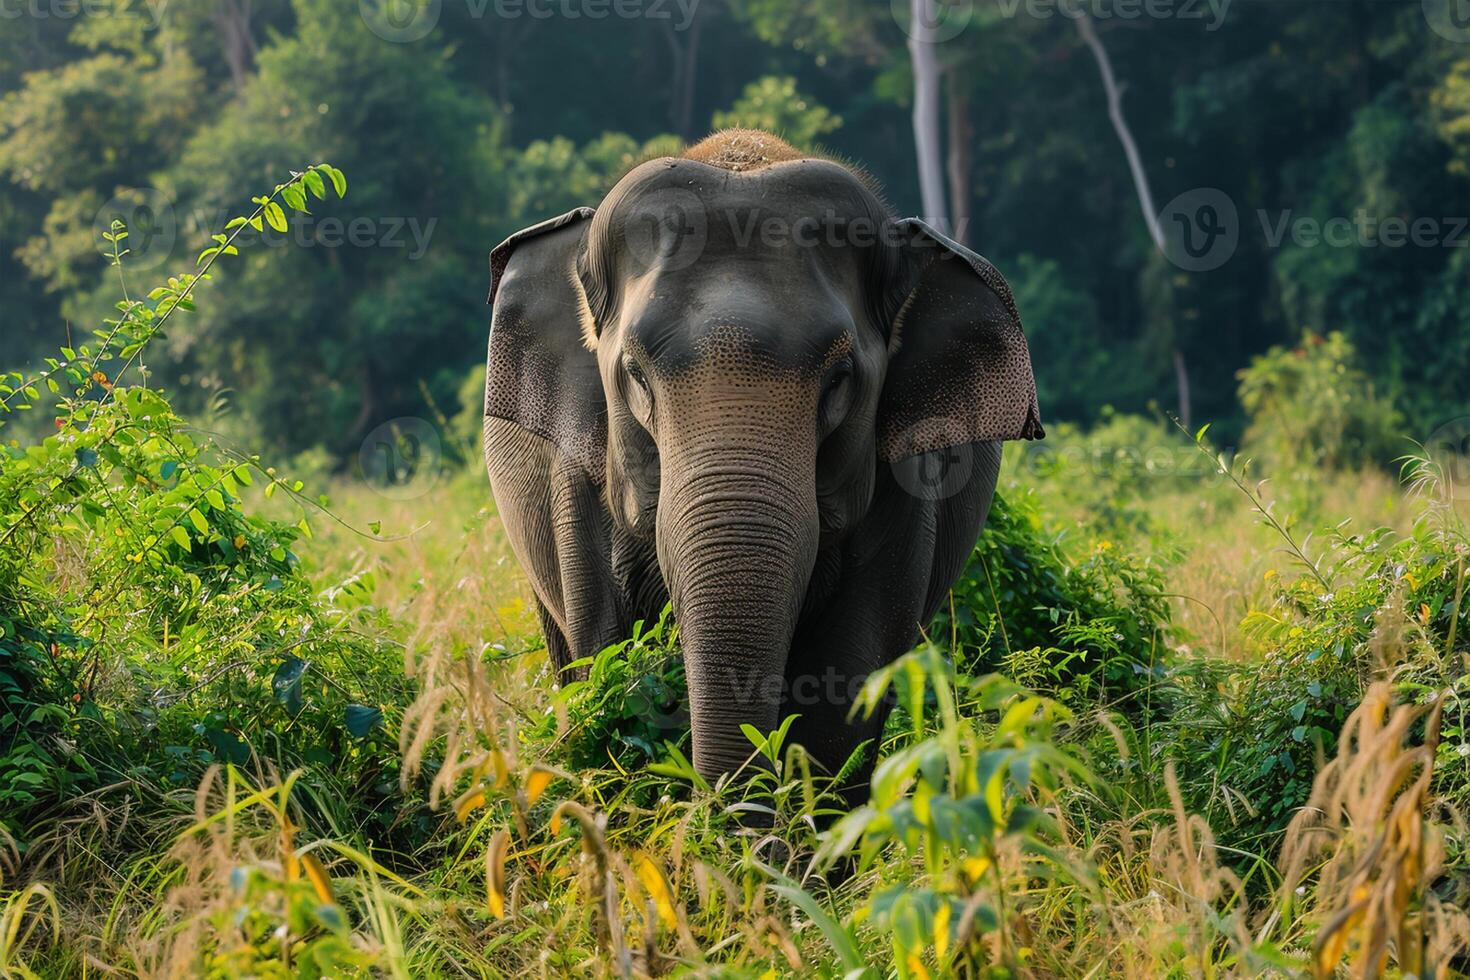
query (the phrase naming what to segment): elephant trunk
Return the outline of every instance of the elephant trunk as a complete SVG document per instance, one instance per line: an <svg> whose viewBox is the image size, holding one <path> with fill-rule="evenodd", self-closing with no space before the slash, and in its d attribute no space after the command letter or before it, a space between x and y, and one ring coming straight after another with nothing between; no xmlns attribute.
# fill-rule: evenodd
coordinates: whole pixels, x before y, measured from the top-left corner
<svg viewBox="0 0 1470 980"><path fill-rule="evenodd" d="M659 508L659 555L680 629L688 678L695 767L710 781L741 767L754 749L740 728L747 723L766 733L778 725L787 657L800 608L815 562L819 527L814 483L814 459L792 460L792 442L761 442L739 448L724 444L682 454L665 469Z"/></svg>

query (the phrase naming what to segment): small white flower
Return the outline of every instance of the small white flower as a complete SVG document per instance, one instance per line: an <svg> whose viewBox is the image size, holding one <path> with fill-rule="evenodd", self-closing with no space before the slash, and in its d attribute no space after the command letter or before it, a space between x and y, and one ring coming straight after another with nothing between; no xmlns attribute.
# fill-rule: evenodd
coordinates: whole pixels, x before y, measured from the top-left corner
<svg viewBox="0 0 1470 980"><path fill-rule="evenodd" d="M1120 642L1124 640L1124 635L1120 633L1115 632L1112 637L1114 641Z"/></svg>
<svg viewBox="0 0 1470 980"><path fill-rule="evenodd" d="M1463 742L1456 747L1457 754L1462 757L1470 757L1470 742Z"/></svg>

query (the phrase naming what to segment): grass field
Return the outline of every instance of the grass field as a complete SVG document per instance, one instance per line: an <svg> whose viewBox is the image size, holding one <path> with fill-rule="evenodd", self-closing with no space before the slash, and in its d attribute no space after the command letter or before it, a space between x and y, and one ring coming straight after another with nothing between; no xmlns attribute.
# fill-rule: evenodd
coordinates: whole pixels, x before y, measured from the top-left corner
<svg viewBox="0 0 1470 980"><path fill-rule="evenodd" d="M198 664L193 673L216 701L263 699L261 731L285 725L276 744L232 722L249 749L235 759L215 742L173 781L154 767L31 807L6 866L0 967L24 975L655 975L691 968L723 975L1240 975L1357 965L1443 972L1466 939L1463 805L1466 801L1464 634L1450 636L1466 558L1464 513L1440 483L1411 492L1375 469L1235 486L1200 447L1163 424L1121 418L1088 435L1062 428L1043 456L1008 451L1000 511L975 561L997 563L985 597L957 586L955 607L888 679L900 693L869 805L846 815L778 734L752 733L772 772L742 786L702 787L689 770L686 734L659 726L657 706L682 685L669 623L599 657L586 684L552 685L523 582L477 470L453 468L409 488L331 480L329 511L295 547L331 629L352 632L354 658L291 713L270 700L279 654L227 667L270 683L224 685ZM382 712L364 738L338 739L323 756L288 741L291 728L329 727L310 708L346 685L358 707ZM278 498L259 507L285 515L296 506Z"/></svg>
<svg viewBox="0 0 1470 980"><path fill-rule="evenodd" d="M985 534L917 649L868 679L861 705L894 698L868 800L850 811L781 728L748 732L753 766L710 787L691 767L677 627L666 616L591 659L584 680L554 684L522 579L476 463L476 379L466 380L460 414L379 433L413 480L353 480L316 453L276 467L218 430L249 429L224 411L189 421L128 369L193 288L185 276L155 290L36 378L0 376L0 409L33 412L0 451L0 976L742 976L1255 976L1263 973L1445 976L1465 968L1470 929L1467 565L1470 561L1465 461L1403 440L1338 335L1271 352L1242 374L1243 454L1223 453L1165 420L1109 415L1088 432L1056 424L1046 443L1010 447Z"/></svg>

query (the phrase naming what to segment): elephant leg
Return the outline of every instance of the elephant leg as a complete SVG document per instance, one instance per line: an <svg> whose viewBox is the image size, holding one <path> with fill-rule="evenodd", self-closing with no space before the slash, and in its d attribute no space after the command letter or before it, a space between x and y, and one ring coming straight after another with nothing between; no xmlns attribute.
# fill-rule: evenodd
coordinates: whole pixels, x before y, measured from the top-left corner
<svg viewBox="0 0 1470 980"><path fill-rule="evenodd" d="M801 622L788 663L782 715L799 714L791 729L791 740L803 744L816 762L835 775L863 742L870 742L861 764L847 774L842 790L852 803L863 801L888 709L886 701L869 715L852 713L868 676L913 646L921 619L935 532L932 508L915 506L913 501L897 499L886 508L892 524L873 524L871 536L864 538L865 528L857 531L858 546L845 551L840 581L818 615Z"/></svg>
<svg viewBox="0 0 1470 980"><path fill-rule="evenodd" d="M949 457L965 468L952 478L935 484L945 493L914 494L911 480L898 481L889 469L881 470L871 511L843 548L819 614L801 622L788 665L782 715L800 714L791 731L791 740L802 743L830 772L838 771L862 742L870 742L862 763L850 772L841 789L850 804L863 803L892 701L891 692L870 715L849 716L869 675L912 649L968 559L988 513L999 468L1000 446L995 443L976 443Z"/></svg>
<svg viewBox="0 0 1470 980"><path fill-rule="evenodd" d="M554 670L559 674L566 670L573 660L570 646L559 625L546 606L538 598L535 602L549 660Z"/></svg>
<svg viewBox="0 0 1470 980"><path fill-rule="evenodd" d="M596 653L628 632L622 616L623 603L611 571L610 520L592 476L565 460L552 443L509 422L491 417L485 420L485 453L492 487L506 535L533 588L551 661L559 672L575 661Z"/></svg>

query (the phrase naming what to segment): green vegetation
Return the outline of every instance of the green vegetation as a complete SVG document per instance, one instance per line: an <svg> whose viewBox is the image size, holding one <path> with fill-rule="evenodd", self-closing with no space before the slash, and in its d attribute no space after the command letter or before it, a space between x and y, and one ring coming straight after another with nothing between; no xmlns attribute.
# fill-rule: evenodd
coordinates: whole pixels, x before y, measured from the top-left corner
<svg viewBox="0 0 1470 980"><path fill-rule="evenodd" d="M334 502L184 420L140 369L173 320L196 317L217 272L249 264L234 242L247 233L284 235L288 217L343 195L342 172L319 164L278 186L200 255L196 269L145 293L133 286L126 228L107 232L126 298L90 341L0 385L11 418L37 414L49 389L59 405L51 434L11 442L0 456L0 969L23 976L71 976L103 964L129 975L283 976L568 974L657 975L707 967L729 976L1234 975L1355 968L1441 976L1470 946L1464 813L1470 805L1466 592L1470 532L1453 462L1411 453L1402 484L1354 465L1359 404L1324 407L1295 455L1275 455L1265 417L1251 420L1283 491L1171 425L1123 415L1009 455L992 524L922 646L868 681L863 701L896 698L869 800L850 811L785 733L749 730L755 775L708 787L688 763L676 625L664 618L593 658L586 681L552 686L526 598L475 467L428 469L418 484L333 481ZM1291 389L1270 389L1279 367L1357 376L1350 344L1309 338L1298 354L1270 353L1241 379L1251 411L1280 411ZM459 444L463 419L445 422L444 443Z"/></svg>
<svg viewBox="0 0 1470 980"><path fill-rule="evenodd" d="M499 526L478 461L487 250L514 229L598 199L623 171L725 125L760 126L862 165L904 215L921 212L911 126L914 68L902 3L751 0L655 5L670 17L505 16L516 4L311 0L11 4L0 16L0 977L696 975L751 977L1454 975L1470 965L1470 514L1466 501L1470 280L1463 211L1470 182L1470 62L1437 4L1162 4L1175 16L1094 17L1156 206L1218 190L1235 214L1228 254L1197 272L1170 263L1152 241L1083 25L1050 3L946 4L938 50L947 204L960 236L1006 271L1025 316L1050 438L1008 448L986 535L917 649L869 681L865 700L894 699L870 798L851 805L786 734L748 730L755 773L711 787L691 767L677 626L667 614L591 659L586 680L554 684L527 589ZM429 13L423 37L385 37ZM248 188L274 187L237 215Z"/></svg>
<svg viewBox="0 0 1470 980"><path fill-rule="evenodd" d="M484 351L487 250L516 228L597 200L632 163L731 124L774 128L801 147L818 145L872 173L901 214L921 214L911 121L913 81L903 2L775 0L622 3L602 17L561 15L567 5L436 0L201 0L191 3L18 1L0 43L0 300L6 314L0 368L35 370L69 335L108 314L117 289L96 234L118 215L133 225L135 256L155 273L199 251L230 214L240 187L262 186L302 160L331 159L357 180L350 211L329 200L292 220L291 249L253 249L213 302L149 364L189 419L226 405L228 427L256 447L291 453L319 447L349 460L376 426L404 415L431 419ZM1157 211L1211 188L1228 200L1232 247L1199 272L1173 266L1153 247L1094 61L1067 7L1038 0L949 4L939 50L948 209L966 240L1008 274L1025 312L1046 418L1095 425L1107 411L1213 421L1222 445L1238 445L1249 412L1236 399L1236 373L1271 348L1291 348L1305 330L1350 341L1392 431L1424 440L1444 422L1468 414L1470 235L1463 223L1470 169L1470 58L1431 24L1437 4L1370 4L1349 13L1324 4L1165 2L1131 17L1108 0L1090 3ZM392 23L425 27L395 42Z"/></svg>

